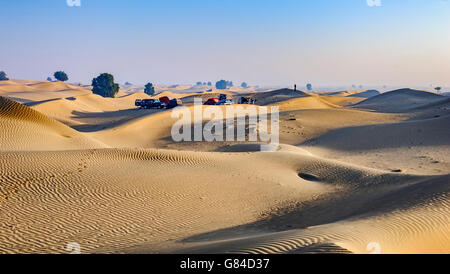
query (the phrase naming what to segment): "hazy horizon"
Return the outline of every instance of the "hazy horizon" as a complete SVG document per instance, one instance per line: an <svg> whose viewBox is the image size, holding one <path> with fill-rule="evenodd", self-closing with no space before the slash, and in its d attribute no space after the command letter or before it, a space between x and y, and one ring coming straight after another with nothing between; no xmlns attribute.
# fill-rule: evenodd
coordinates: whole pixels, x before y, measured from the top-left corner
<svg viewBox="0 0 450 274"><path fill-rule="evenodd" d="M409 1L381 0L381 7L370 7L365 0L333 1L226 1L103 1L81 0L81 7L71 7L63 0L8 1L0 0L3 12L0 21L4 29L0 48L0 71L4 70L10 78L44 80L58 70L67 72L70 82L88 83L101 72L111 72L119 83L129 82L140 85L149 82L162 85L215 81L222 79L232 80L236 86L244 81L251 85L284 86L296 83L302 88L308 81L314 85L345 86L353 85L374 86L450 86L450 2L439 0L413 0Z"/></svg>

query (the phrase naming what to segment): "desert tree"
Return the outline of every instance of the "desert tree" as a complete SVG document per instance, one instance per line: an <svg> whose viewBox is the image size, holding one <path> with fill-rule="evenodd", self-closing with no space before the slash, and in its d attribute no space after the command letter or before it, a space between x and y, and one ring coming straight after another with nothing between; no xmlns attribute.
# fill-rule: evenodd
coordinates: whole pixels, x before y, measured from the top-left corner
<svg viewBox="0 0 450 274"><path fill-rule="evenodd" d="M442 88L440 87L436 87L435 90L439 93L440 92Z"/></svg>
<svg viewBox="0 0 450 274"><path fill-rule="evenodd" d="M207 83L208 86L212 86L212 83L210 82Z"/></svg>
<svg viewBox="0 0 450 274"><path fill-rule="evenodd" d="M242 82L241 87L244 88L248 88L248 84L246 82Z"/></svg>
<svg viewBox="0 0 450 274"><path fill-rule="evenodd" d="M196 84L197 86L202 85L202 82L196 82Z"/></svg>
<svg viewBox="0 0 450 274"><path fill-rule="evenodd" d="M68 80L69 79L67 75L64 71L58 71L54 73L54 77L56 80L61 81L63 82Z"/></svg>
<svg viewBox="0 0 450 274"><path fill-rule="evenodd" d="M155 93L155 89L152 83L150 83L150 82L145 85L144 93L146 93L148 95L153 96Z"/></svg>
<svg viewBox="0 0 450 274"><path fill-rule="evenodd" d="M226 89L227 87L227 81L225 80L221 80L217 82L216 83L216 89Z"/></svg>
<svg viewBox="0 0 450 274"><path fill-rule="evenodd" d="M6 73L4 71L0 71L0 81L5 81L10 79L8 78Z"/></svg>
<svg viewBox="0 0 450 274"><path fill-rule="evenodd" d="M310 91L312 90L312 84L310 83L309 82L306 86L307 90Z"/></svg>
<svg viewBox="0 0 450 274"><path fill-rule="evenodd" d="M102 73L102 74L92 80L92 84L93 88L92 90L94 94L97 94L104 97L109 97L114 98L117 93L118 93L119 89L119 85L116 83L114 83L114 79L113 75L106 73Z"/></svg>
<svg viewBox="0 0 450 274"><path fill-rule="evenodd" d="M227 81L226 84L227 87L233 87L233 82L231 81Z"/></svg>

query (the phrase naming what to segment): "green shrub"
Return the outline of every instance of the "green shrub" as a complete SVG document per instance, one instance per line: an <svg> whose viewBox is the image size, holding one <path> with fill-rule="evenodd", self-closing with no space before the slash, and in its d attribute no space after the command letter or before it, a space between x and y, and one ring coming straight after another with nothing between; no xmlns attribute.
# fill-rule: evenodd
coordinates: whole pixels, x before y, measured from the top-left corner
<svg viewBox="0 0 450 274"><path fill-rule="evenodd" d="M116 83L114 83L114 77L110 74L106 73L102 73L101 75L96 78L93 79L92 82L93 89L92 90L94 94L97 94L104 97L109 97L114 98L117 93L118 93L119 89L119 85Z"/></svg>
<svg viewBox="0 0 450 274"><path fill-rule="evenodd" d="M64 71L58 71L54 73L54 78L59 81L63 81L63 82L68 80L69 79L67 75Z"/></svg>

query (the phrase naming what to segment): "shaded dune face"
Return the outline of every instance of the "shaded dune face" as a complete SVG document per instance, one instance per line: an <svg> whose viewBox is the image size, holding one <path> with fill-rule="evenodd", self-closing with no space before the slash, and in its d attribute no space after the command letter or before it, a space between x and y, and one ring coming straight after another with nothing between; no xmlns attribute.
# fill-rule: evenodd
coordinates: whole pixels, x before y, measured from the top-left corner
<svg viewBox="0 0 450 274"><path fill-rule="evenodd" d="M311 227L306 230L294 230L266 235L255 240L250 247L237 250L233 252L254 253L305 253L326 252L335 253L348 252L367 253L371 252L394 253L447 253L450 239L448 235L450 229L449 204L450 192L449 176L441 176L441 177L418 182L401 188L373 201L372 207L377 209L356 215L335 223ZM323 246L330 247L325 250L321 249ZM235 243L238 247L241 244Z"/></svg>
<svg viewBox="0 0 450 274"><path fill-rule="evenodd" d="M169 136L174 121L170 111L134 109L134 100L150 97L141 92L123 95L119 98L104 98L86 92L85 88L57 82L8 81L0 86L0 253L67 253L67 244L74 242L80 244L82 253L297 253L448 253L450 249L450 212L449 117L448 98L421 91L401 90L365 98L363 91L320 94L309 94L286 89L263 93L247 93L262 104L280 107L280 148L274 152L259 152L259 143L219 142L175 143ZM162 93L190 101L195 97L208 98L212 93L194 94L190 91L200 89L180 86ZM1 96L20 99L25 105ZM229 96L241 96L234 91L229 91ZM187 93L174 93L177 88Z"/></svg>

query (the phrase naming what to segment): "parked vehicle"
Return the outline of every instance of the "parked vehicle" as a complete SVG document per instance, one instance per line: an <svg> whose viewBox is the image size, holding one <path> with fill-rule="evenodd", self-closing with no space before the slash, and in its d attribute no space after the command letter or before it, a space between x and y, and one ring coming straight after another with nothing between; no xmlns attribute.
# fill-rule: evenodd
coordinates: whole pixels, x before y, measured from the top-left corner
<svg viewBox="0 0 450 274"><path fill-rule="evenodd" d="M141 104L142 100L140 99L136 99L135 102L135 106L141 106Z"/></svg>
<svg viewBox="0 0 450 274"><path fill-rule="evenodd" d="M167 105L172 98L171 98L167 96L162 96L164 97L161 97L160 96L159 101Z"/></svg>
<svg viewBox="0 0 450 274"><path fill-rule="evenodd" d="M168 109L174 108L178 106L181 106L182 105L182 101L179 99L174 99L170 100L166 107Z"/></svg>
<svg viewBox="0 0 450 274"><path fill-rule="evenodd" d="M238 104L249 104L250 98L242 97L241 96L238 100Z"/></svg>
<svg viewBox="0 0 450 274"><path fill-rule="evenodd" d="M240 97L238 100L238 104L254 104L256 103L256 99L249 97Z"/></svg>
<svg viewBox="0 0 450 274"><path fill-rule="evenodd" d="M154 99L143 99L145 100L141 100L140 105L141 108L149 109L152 108L156 108L161 109L165 107L166 105L165 103L158 101L160 100Z"/></svg>
<svg viewBox="0 0 450 274"><path fill-rule="evenodd" d="M211 98L207 100L204 104L205 105L216 105L219 101L219 99L217 98Z"/></svg>
<svg viewBox="0 0 450 274"><path fill-rule="evenodd" d="M234 104L233 100L231 99L223 99L216 103L216 105L230 105Z"/></svg>
<svg viewBox="0 0 450 274"><path fill-rule="evenodd" d="M218 98L220 100L218 101L226 100L227 99L227 95L225 94L220 94Z"/></svg>

